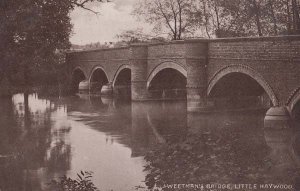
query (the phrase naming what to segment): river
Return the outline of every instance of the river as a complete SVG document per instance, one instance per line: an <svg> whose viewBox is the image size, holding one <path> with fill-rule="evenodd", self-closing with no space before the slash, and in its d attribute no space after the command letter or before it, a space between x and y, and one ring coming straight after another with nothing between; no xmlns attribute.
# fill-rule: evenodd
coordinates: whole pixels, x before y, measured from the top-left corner
<svg viewBox="0 0 300 191"><path fill-rule="evenodd" d="M147 186L153 184L153 177L160 179L165 183L211 183L215 182L238 183L280 183L290 185L295 189L299 180L300 148L300 134L297 127L284 130L267 130L263 128L264 111L222 112L207 114L196 114L186 113L186 101L176 101L162 102L158 101L140 102L129 102L107 98L80 96L61 98L42 97L37 94L29 94L27 102L23 94L16 94L9 98L0 98L0 191L31 191L50 190L49 182L56 180L65 175L74 179L80 171L93 171L93 182L102 191L118 191L141 190L146 189L145 178ZM166 150L175 149L174 153L183 149L183 155L167 154ZM170 160L167 166L154 166L155 162L163 164L164 160ZM158 155L144 158L151 151ZM153 175L154 169L160 173ZM181 164L173 164L181 160ZM167 171L172 167L172 172Z"/></svg>

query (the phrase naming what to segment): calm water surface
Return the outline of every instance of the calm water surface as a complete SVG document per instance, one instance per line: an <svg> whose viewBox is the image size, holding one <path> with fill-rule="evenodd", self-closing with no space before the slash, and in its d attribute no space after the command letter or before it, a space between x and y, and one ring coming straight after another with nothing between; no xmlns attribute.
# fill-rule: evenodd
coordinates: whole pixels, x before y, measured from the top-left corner
<svg viewBox="0 0 300 191"><path fill-rule="evenodd" d="M100 190L112 190L119 191L134 190L136 186L146 187L144 181L149 171L144 171L146 165L152 162L144 159L145 153L163 144L174 144L192 135L213 133L225 139L227 131L238 132L237 136L228 136L225 141L240 146L230 147L238 160L237 164L246 167L254 163L264 167L264 159L268 157L272 159L269 165L270 176L292 172L294 176L298 171L300 162L299 135L298 130L272 131L263 130L263 122L264 112L215 113L207 115L193 114L186 114L186 102L137 102L133 103L104 98L91 98L86 96L63 98L43 98L35 94L28 95L28 102L24 98L24 94L17 94L10 98L0 99L0 190L27 191L49 190L49 182L64 175L75 178L77 173L82 170L93 172L93 181ZM249 161L249 156L256 156L255 160ZM278 178L284 184L286 180ZM243 163L239 161L248 161Z"/></svg>

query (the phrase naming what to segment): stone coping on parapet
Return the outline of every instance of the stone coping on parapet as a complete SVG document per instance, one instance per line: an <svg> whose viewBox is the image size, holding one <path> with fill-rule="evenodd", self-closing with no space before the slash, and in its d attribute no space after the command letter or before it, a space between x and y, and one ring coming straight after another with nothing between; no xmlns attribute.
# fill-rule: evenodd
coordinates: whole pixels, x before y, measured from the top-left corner
<svg viewBox="0 0 300 191"><path fill-rule="evenodd" d="M283 36L279 36L259 37L242 37L222 38L216 38L212 39L200 38L189 39L181 40L176 40L163 42L159 42L139 43L135 43L128 46L117 47L111 48L103 48L88 50L68 51L67 54L90 53L89 52L109 51L116 50L124 50L129 49L132 47L149 47L163 45L177 44L196 43L225 42L237 42L264 41L273 41L290 40L288 41L299 40L300 42L300 35L287 35Z"/></svg>
<svg viewBox="0 0 300 191"><path fill-rule="evenodd" d="M89 50L73 50L75 51L69 50L68 49L67 54L71 54L82 53L97 52L101 51L105 51L118 50L127 49L130 47L128 46L122 46L122 47L106 48L91 49Z"/></svg>
<svg viewBox="0 0 300 191"><path fill-rule="evenodd" d="M291 41L295 40L299 40L300 42L300 35L281 35L283 36L278 36L260 37L244 37L226 38L221 38L209 39L208 42L235 42L246 41L244 42L251 41L274 41L287 40ZM192 38L191 40L193 40Z"/></svg>

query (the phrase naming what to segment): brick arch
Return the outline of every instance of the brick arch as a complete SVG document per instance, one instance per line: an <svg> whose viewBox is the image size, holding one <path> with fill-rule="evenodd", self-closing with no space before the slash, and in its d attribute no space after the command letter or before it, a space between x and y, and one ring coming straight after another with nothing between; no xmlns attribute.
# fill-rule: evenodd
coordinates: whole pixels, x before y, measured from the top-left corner
<svg viewBox="0 0 300 191"><path fill-rule="evenodd" d="M87 76L83 69L80 67L78 66L74 68L71 75L70 82L70 92L73 93L78 93L79 87L80 82L87 79ZM79 74L79 76L77 75L76 77L76 72L80 73ZM82 79L81 76L81 75L83 75Z"/></svg>
<svg viewBox="0 0 300 191"><path fill-rule="evenodd" d="M153 79L158 73L164 69L174 69L179 72L187 78L187 69L180 65L174 62L173 62L167 61L169 62L164 62L155 67L151 72L147 78L147 89L148 89L150 84Z"/></svg>
<svg viewBox="0 0 300 191"><path fill-rule="evenodd" d="M130 69L131 71L131 66L129 65L121 65L117 70L117 71L114 76L113 79L112 84L113 88L115 85L115 81L116 83L117 77L118 77L120 72L124 69Z"/></svg>
<svg viewBox="0 0 300 191"><path fill-rule="evenodd" d="M109 83L109 75L108 77L107 73L102 66L98 65L99 66L96 66L93 68L91 72L88 80L89 80L90 83L92 78L92 77L95 71L99 69L101 69L104 73L107 80Z"/></svg>
<svg viewBox="0 0 300 191"><path fill-rule="evenodd" d="M88 76L83 69L79 66L78 66L76 67L72 70L71 78L72 77L73 79L74 72L77 70L81 71L84 75L87 80L87 76Z"/></svg>
<svg viewBox="0 0 300 191"><path fill-rule="evenodd" d="M262 75L261 75L253 69L247 66L241 65L230 65L221 69L215 73L211 79L208 84L207 93L208 97L210 95L211 91L213 88L219 81L222 78L226 75L233 73L242 73L247 75L256 81L265 91L268 95L271 100L273 105L276 106L280 105L279 104L279 102L272 88L271 87L263 77Z"/></svg>
<svg viewBox="0 0 300 191"><path fill-rule="evenodd" d="M291 112L292 110L293 112L294 106L298 103L296 102L300 101L300 87L299 87L295 89L294 89L290 95L286 103L286 104Z"/></svg>

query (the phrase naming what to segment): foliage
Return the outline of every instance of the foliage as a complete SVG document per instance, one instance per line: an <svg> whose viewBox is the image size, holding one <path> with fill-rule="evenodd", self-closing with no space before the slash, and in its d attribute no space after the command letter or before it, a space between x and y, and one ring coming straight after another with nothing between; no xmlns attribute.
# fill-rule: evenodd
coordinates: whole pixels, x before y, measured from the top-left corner
<svg viewBox="0 0 300 191"><path fill-rule="evenodd" d="M72 44L71 50L88 50L99 49L110 48L112 46L113 42L106 42L103 44L99 43L101 42L97 42L95 43L91 43L83 45L78 45Z"/></svg>
<svg viewBox="0 0 300 191"><path fill-rule="evenodd" d="M254 184L276 182L283 182L293 184L296 177L300 177L300 174L298 170L284 169L287 171L274 172L272 166L275 165L269 149L264 140L263 133L258 135L247 132L238 127L232 127L226 126L227 129L221 128L218 130L204 130L200 132L190 132L187 136L179 141L169 143L155 148L147 154L145 158L148 163L145 167L145 170L148 174L145 181L149 189L157 187L167 189L169 188L164 188L164 184L197 184L201 183L205 184L209 183L232 184L246 182L250 184Z"/></svg>
<svg viewBox="0 0 300 191"><path fill-rule="evenodd" d="M152 38L151 37L150 35L147 35L143 33L143 29L139 28L135 30L131 30L123 31L120 35L119 33L116 37L122 41L134 43L137 42L143 42L147 41Z"/></svg>
<svg viewBox="0 0 300 191"><path fill-rule="evenodd" d="M140 43L159 42L163 42L167 40L163 37L159 37L144 33L142 28L136 28L138 29L126 30L120 33L115 36L118 40L117 42L104 42L106 43L102 44L99 42L95 43L91 43L84 45L72 45L71 49L75 50L88 50L101 49L112 48L128 46L133 43Z"/></svg>
<svg viewBox="0 0 300 191"><path fill-rule="evenodd" d="M202 22L202 27L205 27L206 34L210 37L214 35L218 37L243 36L265 36L285 34L299 34L300 25L299 14L299 8L300 4L297 5L296 0L234 0L230 1L224 0L206 0L202 1L198 1L200 9L193 14L198 14L198 12L204 13L205 22Z"/></svg>
<svg viewBox="0 0 300 191"><path fill-rule="evenodd" d="M146 34L144 33L142 28L137 28L139 29L132 30L128 30L124 31L116 36L119 40L119 42L123 42L127 44L126 45L133 43L151 42L156 41L164 41L166 40L162 37L153 36L148 34Z"/></svg>
<svg viewBox="0 0 300 191"><path fill-rule="evenodd" d="M157 0L153 1L147 0L140 0L132 13L140 19L143 19L147 22L154 25L154 31L162 33L166 30L173 40L185 38L191 36L206 36L210 38L215 37L228 37L251 36L264 36L288 34L300 34L300 2L297 0L214 0L197 0L193 1L185 0Z"/></svg>
<svg viewBox="0 0 300 191"><path fill-rule="evenodd" d="M2 0L0 4L0 45L0 55L1 71L11 81L15 83L22 81L24 85L32 85L32 76L46 73L52 76L52 82L65 81L58 76L64 76L60 69L64 62L64 51L70 47L69 37L70 37L72 30L72 26L69 12L70 13L76 6L87 9L84 4L95 1L102 1L100 0L58 0L16 0L12 1L8 0Z"/></svg>
<svg viewBox="0 0 300 191"><path fill-rule="evenodd" d="M92 177L92 172L90 172L84 171L86 172L81 171L81 172L77 174L77 179L73 179L65 176L61 177L59 181L53 180L51 184L57 191L96 191L98 190L95 186L91 179Z"/></svg>
<svg viewBox="0 0 300 191"><path fill-rule="evenodd" d="M143 19L147 22L154 25L154 31L157 33L161 33L166 32L173 40L177 40L182 39L183 36L193 33L194 29L189 20L191 15L189 14L192 9L195 8L195 1L191 0L140 0L136 5L132 14L141 19Z"/></svg>

